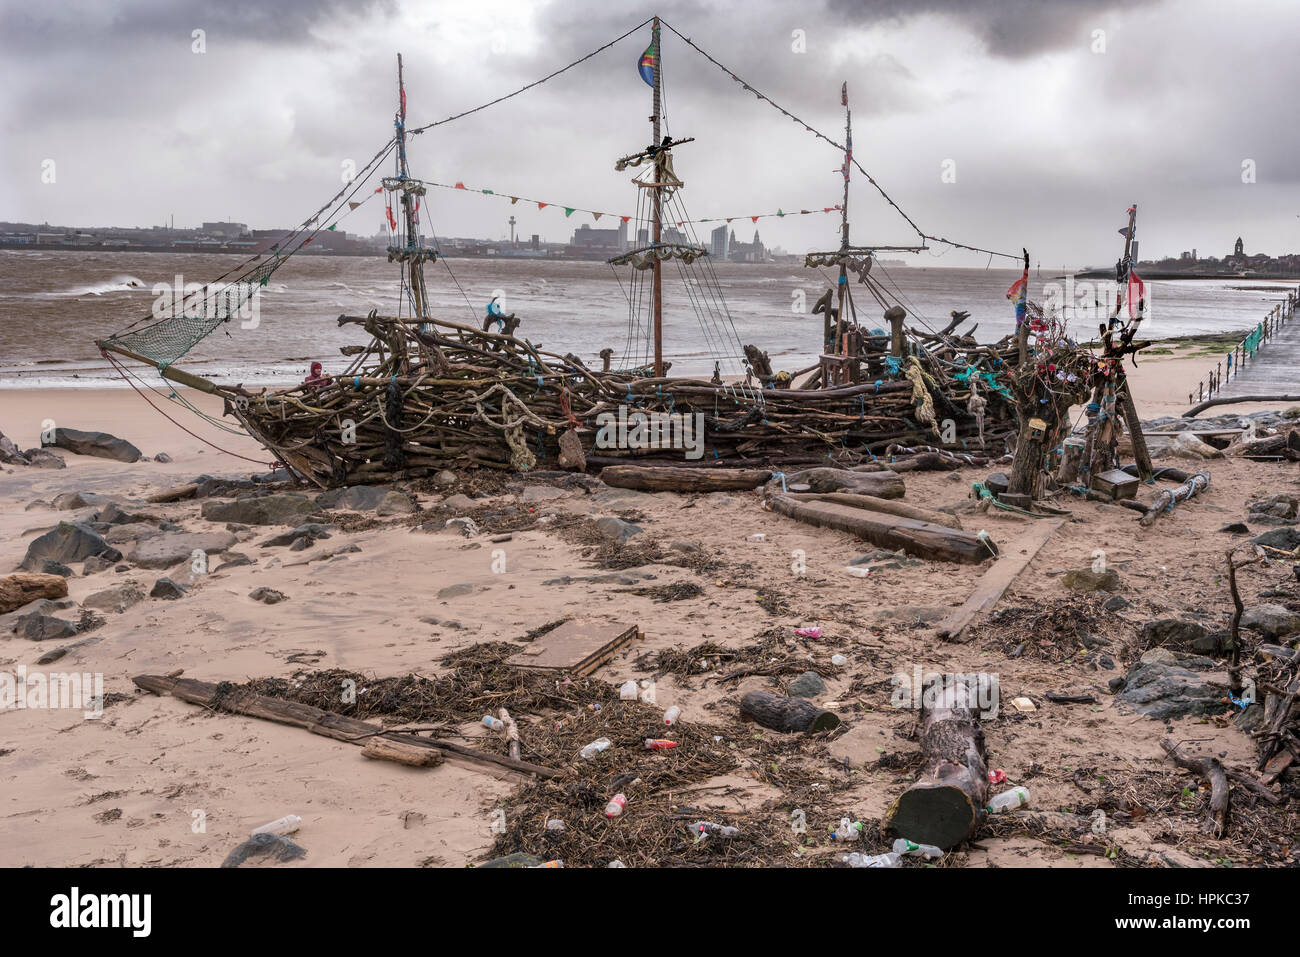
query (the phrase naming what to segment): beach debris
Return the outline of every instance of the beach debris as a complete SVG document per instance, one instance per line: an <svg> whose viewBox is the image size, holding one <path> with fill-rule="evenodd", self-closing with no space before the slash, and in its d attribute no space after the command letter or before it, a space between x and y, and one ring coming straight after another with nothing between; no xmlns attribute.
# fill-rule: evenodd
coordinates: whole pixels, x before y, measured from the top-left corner
<svg viewBox="0 0 1300 957"><path fill-rule="evenodd" d="M787 688L787 693L793 697L810 699L820 696L828 689L822 677L813 671L805 671L791 682Z"/></svg>
<svg viewBox="0 0 1300 957"><path fill-rule="evenodd" d="M680 719L682 710L679 706L673 705L666 710L663 717L664 724L670 726L677 724Z"/></svg>
<svg viewBox="0 0 1300 957"><path fill-rule="evenodd" d="M671 750L679 746L679 742L668 739L645 738L644 744L646 750L661 751Z"/></svg>
<svg viewBox="0 0 1300 957"><path fill-rule="evenodd" d="M476 764L492 764L528 775L551 779L559 773L553 769L502 755L492 754L442 739L419 737L415 734L386 730L381 726L297 702L271 697L226 683L215 684L187 678L156 675L139 675L132 679L140 689L161 695L167 694L212 710L246 715L306 729L313 733L362 746L379 735L409 756L417 748L450 754Z"/></svg>
<svg viewBox="0 0 1300 957"><path fill-rule="evenodd" d="M256 601L259 601L269 605L276 604L287 599L286 595L278 590L263 586L257 588L250 592L248 597Z"/></svg>
<svg viewBox="0 0 1300 957"><path fill-rule="evenodd" d="M59 599L68 596L68 583L63 575L42 573L17 573L0 578L0 614L11 612L39 599Z"/></svg>
<svg viewBox="0 0 1300 957"><path fill-rule="evenodd" d="M602 737L583 747L579 753L584 760L592 760L597 754L608 749L612 743L608 738Z"/></svg>
<svg viewBox="0 0 1300 957"><path fill-rule="evenodd" d="M697 821L689 827L695 838L694 843L698 844L710 837L726 840L731 840L740 837L740 830L736 826L722 825L706 821Z"/></svg>
<svg viewBox="0 0 1300 957"><path fill-rule="evenodd" d="M1211 790L1209 815L1203 829L1217 837L1223 837L1226 831L1230 809L1230 792L1226 773L1222 764L1213 756L1191 757L1183 753L1177 744L1168 739L1163 739L1160 744L1167 754L1179 767L1192 772L1205 779Z"/></svg>
<svg viewBox="0 0 1300 957"><path fill-rule="evenodd" d="M809 627L802 627L795 630L795 635L799 637L814 639L818 639L822 637L822 629L818 626L813 626Z"/></svg>
<svg viewBox="0 0 1300 957"><path fill-rule="evenodd" d="M621 815L626 807L627 803L627 799L624 794L618 793L607 804L604 812L606 817L611 819Z"/></svg>
<svg viewBox="0 0 1300 957"><path fill-rule="evenodd" d="M755 489L767 483L773 476L772 471L761 469L734 469L707 467L699 468L659 466L614 465L603 468L600 473L601 481L612 487L654 492L665 491L684 493L701 493Z"/></svg>
<svg viewBox="0 0 1300 957"><path fill-rule="evenodd" d="M785 516L813 525L851 533L883 548L900 549L923 558L971 564L978 564L997 554L996 546L961 530L830 502L810 502L793 496L777 494L769 497L768 502L772 509Z"/></svg>
<svg viewBox="0 0 1300 957"><path fill-rule="evenodd" d="M1176 504L1187 501L1210 486L1211 477L1209 472L1198 472L1188 477L1181 485L1173 489L1163 489L1158 493L1139 521L1144 528L1152 525L1161 514L1172 512Z"/></svg>
<svg viewBox="0 0 1300 957"><path fill-rule="evenodd" d="M21 567L25 571L37 571L48 558L66 564L97 556L102 557L111 563L121 561L123 555L97 532L87 525L80 523L60 522L56 527L34 539L29 545Z"/></svg>
<svg viewBox="0 0 1300 957"><path fill-rule="evenodd" d="M1037 710L1036 706L1030 698L1021 696L1012 699L1011 704L1019 713L1029 713Z"/></svg>
<svg viewBox="0 0 1300 957"><path fill-rule="evenodd" d="M253 829L250 835L255 837L259 834L288 835L298 831L303 820L299 815L290 814Z"/></svg>
<svg viewBox="0 0 1300 957"><path fill-rule="evenodd" d="M304 858L307 852L287 836L276 834L263 833L255 835L232 850L219 867L224 868L237 868L247 863L285 863Z"/></svg>
<svg viewBox="0 0 1300 957"><path fill-rule="evenodd" d="M391 761L412 767L435 767L444 763L444 754L440 750L423 746L415 743L408 736L396 737L381 735L372 735L365 740L362 752L363 756L370 759Z"/></svg>
<svg viewBox="0 0 1300 957"><path fill-rule="evenodd" d="M830 829L830 836L832 840L839 842L856 842L860 840L865 826L860 822L852 821L847 817L843 817L837 825L832 825Z"/></svg>
<svg viewBox="0 0 1300 957"><path fill-rule="evenodd" d="M897 797L886 812L882 827L912 840L948 849L969 838L981 820L990 790L984 738L977 711L972 710L969 689L965 684L951 683L928 687L924 696L918 735L922 757L921 770L916 781Z"/></svg>
<svg viewBox="0 0 1300 957"><path fill-rule="evenodd" d="M901 855L893 852L875 855L866 855L855 852L840 858L841 863L851 868L896 868L900 866Z"/></svg>
<svg viewBox="0 0 1300 957"><path fill-rule="evenodd" d="M753 543L762 543L766 541L766 537L765 533L754 533L747 536L746 541Z"/></svg>
<svg viewBox="0 0 1300 957"><path fill-rule="evenodd" d="M635 680L628 679L620 688L620 699L625 701L630 700L634 700L638 699L639 689Z"/></svg>
<svg viewBox="0 0 1300 957"><path fill-rule="evenodd" d="M54 446L76 454L110 459L131 464L141 459L142 455L139 449L130 443L108 433L100 432L89 432L59 427L54 430L53 441L47 443L42 436L42 447Z"/></svg>
<svg viewBox="0 0 1300 957"><path fill-rule="evenodd" d="M576 677L589 675L611 660L618 650L643 636L638 625L607 621L571 619L560 621L543 633L534 635L530 646L506 658L506 664L526 670L568 674Z"/></svg>
<svg viewBox="0 0 1300 957"><path fill-rule="evenodd" d="M944 856L943 850L933 845L916 843L904 838L898 838L893 842L892 852L901 856L908 856L921 857L928 860L938 860Z"/></svg>
<svg viewBox="0 0 1300 957"><path fill-rule="evenodd" d="M740 712L742 719L751 720L770 729L787 733L801 732L812 733L833 729L841 723L841 719L832 712L819 707L806 699L798 697L789 697L755 689L744 695L740 703Z"/></svg>
<svg viewBox="0 0 1300 957"><path fill-rule="evenodd" d="M986 809L988 814L999 814L1018 810L1029 805L1030 801L1030 792L1025 786L1017 786L993 796L989 801Z"/></svg>

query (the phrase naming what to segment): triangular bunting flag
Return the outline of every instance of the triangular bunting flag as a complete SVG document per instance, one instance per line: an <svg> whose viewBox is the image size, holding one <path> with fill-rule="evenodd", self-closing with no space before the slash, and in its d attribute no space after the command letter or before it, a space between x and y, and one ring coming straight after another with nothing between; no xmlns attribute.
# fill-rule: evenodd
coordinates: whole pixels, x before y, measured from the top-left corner
<svg viewBox="0 0 1300 957"><path fill-rule="evenodd" d="M545 208L548 204L544 202L539 202L538 201L537 206L539 210Z"/></svg>
<svg viewBox="0 0 1300 957"><path fill-rule="evenodd" d="M623 223L629 222L631 217L627 215L625 215L620 217Z"/></svg>
<svg viewBox="0 0 1300 957"><path fill-rule="evenodd" d="M760 217L761 216L755 215L751 217L750 217L752 221L756 223Z"/></svg>
<svg viewBox="0 0 1300 957"><path fill-rule="evenodd" d="M599 221L599 220L603 214L598 212L594 212L592 213L594 221Z"/></svg>
<svg viewBox="0 0 1300 957"><path fill-rule="evenodd" d="M328 231L335 231L336 229L336 223L332 223L327 227Z"/></svg>
<svg viewBox="0 0 1300 957"><path fill-rule="evenodd" d="M353 201L349 201L348 204L350 210L354 210L358 208L362 205L360 202Z"/></svg>
<svg viewBox="0 0 1300 957"><path fill-rule="evenodd" d="M779 217L784 217L785 215L783 211L779 208L778 207L778 211L776 215Z"/></svg>
<svg viewBox="0 0 1300 957"><path fill-rule="evenodd" d="M482 189L481 192L485 194L491 195L495 195L493 190L489 189Z"/></svg>
<svg viewBox="0 0 1300 957"><path fill-rule="evenodd" d="M514 205L518 203L519 197L512 196L511 198L510 196L511 201L511 205Z"/></svg>
<svg viewBox="0 0 1300 957"><path fill-rule="evenodd" d="M458 181L453 188L457 189L464 190L468 188L462 182Z"/></svg>
<svg viewBox="0 0 1300 957"><path fill-rule="evenodd" d="M566 218L570 216L575 210L575 208L571 208L565 207L565 214Z"/></svg>

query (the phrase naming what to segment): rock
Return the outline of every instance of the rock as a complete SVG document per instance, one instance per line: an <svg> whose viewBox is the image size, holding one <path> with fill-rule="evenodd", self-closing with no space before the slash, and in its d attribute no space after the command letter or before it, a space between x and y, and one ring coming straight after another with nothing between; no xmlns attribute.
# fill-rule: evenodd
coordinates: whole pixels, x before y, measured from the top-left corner
<svg viewBox="0 0 1300 957"><path fill-rule="evenodd" d="M56 495L50 504L57 510L72 510L89 507L97 507L111 504L109 497L98 493L76 492L69 492Z"/></svg>
<svg viewBox="0 0 1300 957"><path fill-rule="evenodd" d="M445 469L437 472L433 477L434 484L441 487L448 487L453 486L459 481L456 473Z"/></svg>
<svg viewBox="0 0 1300 957"><path fill-rule="evenodd" d="M528 486L519 497L519 501L523 504L527 504L553 500L564 497L566 493L561 489L548 486Z"/></svg>
<svg viewBox="0 0 1300 957"><path fill-rule="evenodd" d="M445 499L440 505L440 507L456 511L464 511L476 509L480 507L478 502L468 496L461 494L454 494Z"/></svg>
<svg viewBox="0 0 1300 957"><path fill-rule="evenodd" d="M0 463L26 466L30 464L27 458L10 439L0 433Z"/></svg>
<svg viewBox="0 0 1300 957"><path fill-rule="evenodd" d="M1142 628L1141 637L1148 648L1156 646L1171 644L1187 646L1205 638L1209 631L1199 622L1168 618L1145 622Z"/></svg>
<svg viewBox="0 0 1300 957"><path fill-rule="evenodd" d="M237 868L245 864L283 863L301 859L306 856L306 851L287 836L263 833L255 835L234 848L219 867L224 868Z"/></svg>
<svg viewBox="0 0 1300 957"><path fill-rule="evenodd" d="M1202 441L1189 432L1180 432L1169 444L1167 452L1175 457L1198 460L1221 458L1222 454L1219 450Z"/></svg>
<svg viewBox="0 0 1300 957"><path fill-rule="evenodd" d="M63 457L46 449L37 448L26 450L24 454L30 466L35 468L50 469L66 469L66 462Z"/></svg>
<svg viewBox="0 0 1300 957"><path fill-rule="evenodd" d="M443 587L437 594L437 599L445 599L463 596L470 594L474 591L473 585L464 583Z"/></svg>
<svg viewBox="0 0 1300 957"><path fill-rule="evenodd" d="M311 544L318 539L327 539L331 537L330 532L337 526L314 523L307 523L298 526L290 531L279 534L268 539L261 543L263 547L280 547L294 544L298 539L307 538Z"/></svg>
<svg viewBox="0 0 1300 957"><path fill-rule="evenodd" d="M45 559L42 563L41 571L43 574L58 575L66 578L71 577L75 574L72 568L67 565L57 561L49 559Z"/></svg>
<svg viewBox="0 0 1300 957"><path fill-rule="evenodd" d="M166 464L173 461L172 457L168 454L164 452L159 452L154 457L155 462Z"/></svg>
<svg viewBox="0 0 1300 957"><path fill-rule="evenodd" d="M390 491L379 503L376 509L376 515L382 517L414 513L416 509L415 502L408 496L400 492Z"/></svg>
<svg viewBox="0 0 1300 957"><path fill-rule="evenodd" d="M39 599L58 599L68 596L67 577L50 573L17 573L0 578L0 613L10 612Z"/></svg>
<svg viewBox="0 0 1300 957"><path fill-rule="evenodd" d="M1208 671L1216 666L1212 660L1200 656L1179 654L1164 647L1146 651L1124 678L1123 689L1115 697L1140 714L1162 721L1185 716L1222 712L1225 707L1222 699L1229 693L1226 673Z"/></svg>
<svg viewBox="0 0 1300 957"><path fill-rule="evenodd" d="M457 529L466 537L472 537L480 532L476 523L471 518L465 517L457 517L448 520L442 525L442 529ZM425 528L425 526L417 526L417 528Z"/></svg>
<svg viewBox="0 0 1300 957"><path fill-rule="evenodd" d="M515 869L534 868L545 862L541 858L522 852L514 852L506 856L495 858L478 865L477 868L511 868Z"/></svg>
<svg viewBox="0 0 1300 957"><path fill-rule="evenodd" d="M295 539L289 547L289 550L294 552L303 551L311 547L313 540L306 536L301 536Z"/></svg>
<svg viewBox="0 0 1300 957"><path fill-rule="evenodd" d="M72 429L56 428L52 445L77 454L105 458L130 463L138 461L141 457L141 451L130 443L105 432L86 432Z"/></svg>
<svg viewBox="0 0 1300 957"><path fill-rule="evenodd" d="M380 486L352 486L327 491L318 496L316 502L319 507L332 510L344 510L367 511L377 508L389 491Z"/></svg>
<svg viewBox="0 0 1300 957"><path fill-rule="evenodd" d="M230 568L254 564L253 559L246 555L236 552L228 552L221 555L222 563L214 568L214 572Z"/></svg>
<svg viewBox="0 0 1300 957"><path fill-rule="evenodd" d="M133 605L145 599L143 591L131 582L124 582L92 594L83 600L82 605L87 608L110 612L121 613Z"/></svg>
<svg viewBox="0 0 1300 957"><path fill-rule="evenodd" d="M1250 539L1252 543L1279 549L1288 552L1293 552L1300 547L1300 528L1292 526L1274 528Z"/></svg>
<svg viewBox="0 0 1300 957"><path fill-rule="evenodd" d="M138 541L128 559L141 568L156 569L165 569L189 560L196 550L209 554L223 552L234 546L238 541L232 533L222 531L197 533L175 532L161 532Z"/></svg>
<svg viewBox="0 0 1300 957"><path fill-rule="evenodd" d="M1132 604L1125 597L1118 595L1113 595L1103 603L1103 609L1110 612L1117 612L1132 607Z"/></svg>
<svg viewBox="0 0 1300 957"><path fill-rule="evenodd" d="M1281 639L1300 632L1300 615L1280 605L1274 604L1260 604L1245 609L1240 623L1241 627L1255 631L1269 639Z"/></svg>
<svg viewBox="0 0 1300 957"><path fill-rule="evenodd" d="M174 600L183 597L188 589L167 576L156 581L150 593L150 597L166 600Z"/></svg>
<svg viewBox="0 0 1300 957"><path fill-rule="evenodd" d="M287 596L277 590L265 587L260 587L249 593L249 597L254 600L270 605L286 600Z"/></svg>
<svg viewBox="0 0 1300 957"><path fill-rule="evenodd" d="M115 567L116 559L111 560L102 556L92 556L84 561L82 573L84 577L90 575Z"/></svg>
<svg viewBox="0 0 1300 957"><path fill-rule="evenodd" d="M598 533L607 540L615 543L622 544L632 537L643 532L642 528L634 524L615 517L603 517L595 520L595 526Z"/></svg>
<svg viewBox="0 0 1300 957"><path fill-rule="evenodd" d="M815 672L807 671L791 682L787 689L787 694L792 697L798 697L811 699L826 692L827 686L821 677Z"/></svg>
<svg viewBox="0 0 1300 957"><path fill-rule="evenodd" d="M1247 506L1247 512L1257 514L1263 514L1282 519L1295 519L1300 511L1300 498L1293 494L1287 493L1281 493L1263 499L1250 502Z"/></svg>
<svg viewBox="0 0 1300 957"><path fill-rule="evenodd" d="M234 522L251 525L268 525L272 524L295 525L319 510L316 504L304 495L293 493L281 493L254 498L238 499L231 502L205 502L201 509L201 516L206 520L214 522Z"/></svg>
<svg viewBox="0 0 1300 957"><path fill-rule="evenodd" d="M157 521L153 516L132 513L125 511L117 502L108 502L94 515L94 521L105 524L118 525Z"/></svg>
<svg viewBox="0 0 1300 957"><path fill-rule="evenodd" d="M72 622L42 614L29 614L18 621L17 631L20 636L35 641L40 641L73 637L77 634L77 628Z"/></svg>
<svg viewBox="0 0 1300 957"><path fill-rule="evenodd" d="M123 544L161 533L160 529L152 525L143 523L132 523L128 524L111 526L105 533L106 540L113 544Z"/></svg>
<svg viewBox="0 0 1300 957"><path fill-rule="evenodd" d="M37 659L36 664L42 666L51 664L59 660L65 656L70 649L66 647L56 648L44 653Z"/></svg>
<svg viewBox="0 0 1300 957"><path fill-rule="evenodd" d="M1078 569L1066 572L1062 577L1062 585L1069 590L1087 593L1091 592L1104 591L1112 592L1118 590L1120 583L1118 573L1111 567L1102 572L1097 572L1090 569Z"/></svg>
<svg viewBox="0 0 1300 957"><path fill-rule="evenodd" d="M1225 525L1219 529L1220 532L1234 534L1245 534L1249 533L1249 528L1245 523L1239 522L1234 522Z"/></svg>
<svg viewBox="0 0 1300 957"><path fill-rule="evenodd" d="M113 562L121 560L122 555L101 536L87 525L78 523L60 522L58 526L30 542L21 568L31 571L37 569L48 559L64 563L79 561L95 556L101 556Z"/></svg>

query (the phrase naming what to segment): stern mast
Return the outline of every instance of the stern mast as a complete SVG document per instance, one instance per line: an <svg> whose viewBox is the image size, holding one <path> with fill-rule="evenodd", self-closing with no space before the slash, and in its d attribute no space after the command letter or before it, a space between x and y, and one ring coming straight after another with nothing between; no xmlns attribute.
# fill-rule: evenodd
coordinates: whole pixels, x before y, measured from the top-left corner
<svg viewBox="0 0 1300 957"><path fill-rule="evenodd" d="M660 261L657 256L653 259L652 274L653 335L654 345L654 377L659 378L664 376L662 342L662 277ZM662 71L662 56L660 44L660 19L655 16L652 25L652 47L654 51L654 78L651 122L653 131L652 148L658 147L661 141ZM658 248L662 239L662 186L659 182L660 177L656 174L653 195L652 245Z"/></svg>

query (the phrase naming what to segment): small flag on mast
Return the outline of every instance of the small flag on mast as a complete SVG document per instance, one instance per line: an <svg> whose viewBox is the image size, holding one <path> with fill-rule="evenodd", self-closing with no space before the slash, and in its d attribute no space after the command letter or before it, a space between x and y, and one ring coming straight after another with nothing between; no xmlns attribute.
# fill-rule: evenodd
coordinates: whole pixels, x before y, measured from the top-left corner
<svg viewBox="0 0 1300 957"><path fill-rule="evenodd" d="M846 81L842 83L841 100L842 106L846 107L848 106L847 95L847 83Z"/></svg>
<svg viewBox="0 0 1300 957"><path fill-rule="evenodd" d="M639 63L638 68L641 77L647 85L654 86L654 81L655 71L657 67L657 52L653 43L642 53Z"/></svg>

